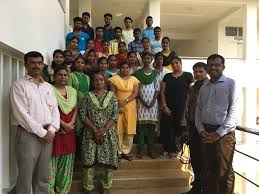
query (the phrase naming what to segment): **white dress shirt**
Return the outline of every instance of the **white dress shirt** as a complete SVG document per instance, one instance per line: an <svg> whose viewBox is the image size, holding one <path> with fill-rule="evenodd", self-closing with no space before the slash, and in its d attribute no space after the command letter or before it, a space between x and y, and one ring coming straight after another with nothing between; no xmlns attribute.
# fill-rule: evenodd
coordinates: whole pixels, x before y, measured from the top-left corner
<svg viewBox="0 0 259 194"><path fill-rule="evenodd" d="M11 89L10 97L13 114L17 125L21 125L24 128L29 132L35 134L41 138L45 136L47 132L43 127L45 125L50 124L48 131L52 132L55 133L59 129L60 125L60 116L57 101L54 92L53 87L48 83L44 81L38 85L34 81L31 76L25 74L25 77L18 80L13 83Z"/></svg>

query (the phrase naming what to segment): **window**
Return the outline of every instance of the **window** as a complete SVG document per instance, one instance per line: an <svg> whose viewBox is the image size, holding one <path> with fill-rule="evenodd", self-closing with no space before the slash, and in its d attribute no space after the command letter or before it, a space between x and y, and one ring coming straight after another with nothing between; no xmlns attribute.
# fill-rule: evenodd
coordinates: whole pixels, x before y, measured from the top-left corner
<svg viewBox="0 0 259 194"><path fill-rule="evenodd" d="M243 35L243 28L241 27L225 27L225 36L238 36L242 37Z"/></svg>

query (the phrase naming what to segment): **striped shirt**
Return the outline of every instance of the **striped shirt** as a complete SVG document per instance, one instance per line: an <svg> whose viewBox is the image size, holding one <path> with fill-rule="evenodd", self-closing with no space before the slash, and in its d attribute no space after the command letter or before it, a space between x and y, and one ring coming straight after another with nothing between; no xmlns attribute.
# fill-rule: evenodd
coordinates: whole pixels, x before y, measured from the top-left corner
<svg viewBox="0 0 259 194"><path fill-rule="evenodd" d="M131 42L130 42L128 46L128 51L134 51L140 53L142 53L144 49L142 44L141 40L137 41L135 40Z"/></svg>
<svg viewBox="0 0 259 194"><path fill-rule="evenodd" d="M195 124L199 132L200 133L205 130L204 124L219 125L221 126L216 131L221 137L230 132L234 131L238 121L239 112L238 111L238 95L236 83L233 79L226 77L222 75L219 80L214 83L209 82L201 87L198 97L197 101L197 105L195 115Z"/></svg>

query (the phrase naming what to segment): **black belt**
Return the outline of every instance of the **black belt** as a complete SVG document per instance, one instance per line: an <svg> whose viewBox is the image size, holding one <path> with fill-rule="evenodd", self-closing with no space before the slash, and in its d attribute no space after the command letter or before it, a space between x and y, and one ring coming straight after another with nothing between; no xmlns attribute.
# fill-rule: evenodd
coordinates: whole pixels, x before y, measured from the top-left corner
<svg viewBox="0 0 259 194"><path fill-rule="evenodd" d="M47 125L42 125L44 129L48 131L48 129L50 125L51 124L45 124Z"/></svg>
<svg viewBox="0 0 259 194"><path fill-rule="evenodd" d="M207 124L203 123L204 126L206 131L210 132L211 131L215 131L222 125L215 125Z"/></svg>

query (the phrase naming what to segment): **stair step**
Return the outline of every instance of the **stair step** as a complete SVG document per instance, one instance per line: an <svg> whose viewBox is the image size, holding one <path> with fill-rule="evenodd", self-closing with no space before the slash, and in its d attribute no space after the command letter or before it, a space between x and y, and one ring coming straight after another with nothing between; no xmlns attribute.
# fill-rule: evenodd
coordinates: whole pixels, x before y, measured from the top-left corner
<svg viewBox="0 0 259 194"><path fill-rule="evenodd" d="M152 188L156 188L179 187L188 187L190 182L190 177L189 173L173 169L175 170L122 170L115 172L114 171L113 185L113 189L137 189L150 188L152 185ZM74 179L72 185L72 191L82 191L83 189L82 184L82 180L80 179ZM99 187L100 183L97 183L100 181L96 181L96 187Z"/></svg>
<svg viewBox="0 0 259 194"><path fill-rule="evenodd" d="M111 191L112 194L179 194L185 192L187 192L189 189L189 187L169 187L165 188L156 188L138 189L116 189L112 188ZM71 192L71 194L83 194L83 192ZM94 194L100 194L100 192L96 191L95 190Z"/></svg>
<svg viewBox="0 0 259 194"><path fill-rule="evenodd" d="M179 160L179 159L176 158L172 159L161 158L153 159L148 158L150 157L144 156L143 159L139 159L133 158L133 161L130 162L125 160L121 160L119 163L119 170L142 169L179 169L183 166L182 165Z"/></svg>
<svg viewBox="0 0 259 194"><path fill-rule="evenodd" d="M142 160L135 158L133 158L133 161L130 161L122 160L119 162L119 166L117 171L114 171L114 175L115 174L122 170L126 170L128 172L134 170L155 170L155 169L159 170L168 169L166 170L175 169L181 169L182 165L177 158L171 159L162 158L154 159L153 160L146 156L144 156ZM82 178L82 167L81 167L74 169L73 180L80 179ZM98 177L98 169L96 173Z"/></svg>
<svg viewBox="0 0 259 194"><path fill-rule="evenodd" d="M124 170L137 169L135 170L142 169L180 169L182 166L178 158L169 159L167 158L163 158L151 159L147 156L145 156L141 159L138 159L133 157L133 161L121 160L119 162L118 170ZM82 167L79 167L74 169L75 172L80 172L82 171ZM79 164L78 166L80 166Z"/></svg>

